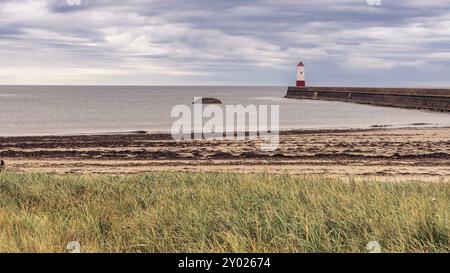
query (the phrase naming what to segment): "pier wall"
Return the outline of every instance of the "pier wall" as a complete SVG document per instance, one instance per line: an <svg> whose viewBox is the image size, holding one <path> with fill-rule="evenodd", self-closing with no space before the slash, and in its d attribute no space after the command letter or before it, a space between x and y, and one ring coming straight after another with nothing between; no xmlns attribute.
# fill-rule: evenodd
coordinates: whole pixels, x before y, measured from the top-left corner
<svg viewBox="0 0 450 273"><path fill-rule="evenodd" d="M438 111L450 112L450 89L432 89L410 88L368 88L346 87L289 87L287 91L286 98L305 99L327 100L340 101L369 104L382 106L399 107L403 108L424 109Z"/></svg>

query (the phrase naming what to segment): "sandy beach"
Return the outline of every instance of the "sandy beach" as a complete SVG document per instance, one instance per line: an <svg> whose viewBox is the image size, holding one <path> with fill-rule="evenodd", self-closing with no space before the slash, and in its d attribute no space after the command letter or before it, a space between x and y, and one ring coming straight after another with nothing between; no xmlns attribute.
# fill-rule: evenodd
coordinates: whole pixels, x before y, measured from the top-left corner
<svg viewBox="0 0 450 273"><path fill-rule="evenodd" d="M450 128L410 128L405 129L339 130L301 131L287 131L281 133L279 150L269 153L260 151L257 141L173 141L170 135L164 134L85 135L72 136L6 137L0 139L0 158L5 160L8 170L19 172L49 172L65 174L88 174L95 173L124 174L167 170L190 171L213 171L252 172L265 171L275 173L286 173L319 175L364 177L371 176L391 176L397 179L406 179L417 178L431 180L450 180Z"/></svg>

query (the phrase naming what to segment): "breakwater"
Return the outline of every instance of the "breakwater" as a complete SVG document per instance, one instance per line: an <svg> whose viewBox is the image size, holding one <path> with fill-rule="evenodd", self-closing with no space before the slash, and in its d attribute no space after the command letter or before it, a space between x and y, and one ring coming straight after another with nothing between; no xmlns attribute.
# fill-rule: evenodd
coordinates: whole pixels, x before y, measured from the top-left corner
<svg viewBox="0 0 450 273"><path fill-rule="evenodd" d="M415 88L380 88L336 87L289 87L285 98L326 100L341 101L385 106L418 109L424 109L428 110L450 112L450 89L437 89Z"/></svg>

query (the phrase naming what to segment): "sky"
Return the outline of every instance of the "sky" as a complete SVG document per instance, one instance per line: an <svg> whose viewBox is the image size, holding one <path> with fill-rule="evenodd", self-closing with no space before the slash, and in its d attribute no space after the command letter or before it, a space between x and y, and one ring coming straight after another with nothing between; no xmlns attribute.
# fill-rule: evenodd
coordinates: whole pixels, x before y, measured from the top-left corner
<svg viewBox="0 0 450 273"><path fill-rule="evenodd" d="M0 85L28 84L59 85L263 85L285 86L294 84L296 65L301 59L305 64L307 85L319 86L369 86L450 87L450 0L213 0L128 0L0 0Z"/></svg>

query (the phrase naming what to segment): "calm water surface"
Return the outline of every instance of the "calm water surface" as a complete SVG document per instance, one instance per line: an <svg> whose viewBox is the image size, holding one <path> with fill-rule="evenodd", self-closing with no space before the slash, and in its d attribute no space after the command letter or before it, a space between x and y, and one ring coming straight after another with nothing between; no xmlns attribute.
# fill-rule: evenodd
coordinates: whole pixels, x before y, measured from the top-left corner
<svg viewBox="0 0 450 273"><path fill-rule="evenodd" d="M201 96L221 99L226 104L280 105L280 128L286 129L349 128L365 128L375 125L403 126L450 126L450 114L425 111L380 107L340 102L283 99L287 87L116 87L82 86L0 86L0 136L21 135L34 135L123 132L134 131L168 132L175 119L170 117L172 106L180 104L191 105L193 98Z"/></svg>

